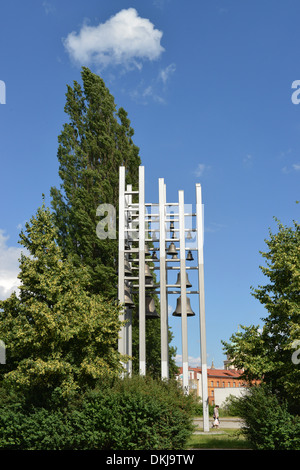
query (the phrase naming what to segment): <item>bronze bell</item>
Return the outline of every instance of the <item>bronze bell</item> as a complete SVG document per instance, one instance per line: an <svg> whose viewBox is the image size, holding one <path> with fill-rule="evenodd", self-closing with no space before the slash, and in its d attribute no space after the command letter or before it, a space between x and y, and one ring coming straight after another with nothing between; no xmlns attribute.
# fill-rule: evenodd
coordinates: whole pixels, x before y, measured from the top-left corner
<svg viewBox="0 0 300 470"><path fill-rule="evenodd" d="M172 220L170 223L170 229L171 231L174 230L174 223Z"/></svg>
<svg viewBox="0 0 300 470"><path fill-rule="evenodd" d="M180 317L182 313L181 300L181 295L177 300L177 305L175 310L172 315L175 316ZM193 316L195 316L195 314L192 310L190 304L190 300L187 296L186 300L187 314L188 317Z"/></svg>
<svg viewBox="0 0 300 470"><path fill-rule="evenodd" d="M151 255L150 254L149 249L147 244L145 244L145 256Z"/></svg>
<svg viewBox="0 0 300 470"><path fill-rule="evenodd" d="M124 270L125 276L131 276L132 274L131 267L128 261L126 259L124 265Z"/></svg>
<svg viewBox="0 0 300 470"><path fill-rule="evenodd" d="M190 240L191 239L193 238L190 229L187 234L186 238Z"/></svg>
<svg viewBox="0 0 300 470"><path fill-rule="evenodd" d="M153 251L152 258L153 260L157 260L158 259L157 256L156 251Z"/></svg>
<svg viewBox="0 0 300 470"><path fill-rule="evenodd" d="M129 290L125 288L124 293L124 300L125 306L130 307L134 307L134 304L131 298Z"/></svg>
<svg viewBox="0 0 300 470"><path fill-rule="evenodd" d="M152 279L153 277L151 273L150 269L147 263L145 263L145 278L148 279Z"/></svg>
<svg viewBox="0 0 300 470"><path fill-rule="evenodd" d="M155 305L154 299L149 296L146 296L146 317L149 318L159 318L159 316L156 310Z"/></svg>
<svg viewBox="0 0 300 470"><path fill-rule="evenodd" d="M179 272L177 276L177 280L176 285L181 286L181 273ZM192 285L189 280L188 277L187 273L185 273L186 279L186 287L192 287Z"/></svg>
<svg viewBox="0 0 300 470"><path fill-rule="evenodd" d="M189 261L190 261L194 260L191 250L189 250L187 254L186 260Z"/></svg>
<svg viewBox="0 0 300 470"><path fill-rule="evenodd" d="M174 243L172 242L171 242L168 249L167 254L170 255L174 255L176 254L177 256L177 251Z"/></svg>
<svg viewBox="0 0 300 470"><path fill-rule="evenodd" d="M158 241L158 239L155 230L152 234L152 241Z"/></svg>

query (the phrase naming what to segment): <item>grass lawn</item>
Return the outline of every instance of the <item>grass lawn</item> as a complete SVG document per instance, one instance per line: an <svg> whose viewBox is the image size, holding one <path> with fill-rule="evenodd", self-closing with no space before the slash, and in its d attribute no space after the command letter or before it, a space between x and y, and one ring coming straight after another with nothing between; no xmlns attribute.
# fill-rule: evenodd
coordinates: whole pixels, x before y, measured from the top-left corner
<svg viewBox="0 0 300 470"><path fill-rule="evenodd" d="M202 434L193 434L187 443L186 447L189 449L251 449L249 442L240 434L239 430L231 429L220 429L216 430L212 429L208 433Z"/></svg>

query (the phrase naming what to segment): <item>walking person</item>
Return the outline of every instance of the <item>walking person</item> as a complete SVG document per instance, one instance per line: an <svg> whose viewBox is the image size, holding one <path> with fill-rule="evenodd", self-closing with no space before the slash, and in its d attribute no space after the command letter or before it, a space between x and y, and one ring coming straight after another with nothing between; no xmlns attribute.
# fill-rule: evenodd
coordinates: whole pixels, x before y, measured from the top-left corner
<svg viewBox="0 0 300 470"><path fill-rule="evenodd" d="M219 405L215 405L214 411L213 413L213 417L214 421L213 422L213 426L211 427L216 428L214 427L218 428L219 426Z"/></svg>

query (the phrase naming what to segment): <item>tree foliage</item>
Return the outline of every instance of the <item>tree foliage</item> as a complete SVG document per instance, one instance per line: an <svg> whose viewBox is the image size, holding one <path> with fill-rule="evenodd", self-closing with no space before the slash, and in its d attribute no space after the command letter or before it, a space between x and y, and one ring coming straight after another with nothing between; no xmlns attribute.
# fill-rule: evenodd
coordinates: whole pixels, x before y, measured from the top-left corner
<svg viewBox="0 0 300 470"><path fill-rule="evenodd" d="M243 332L235 333L230 339L230 343L223 342L224 348L237 367L245 369L244 375L250 379L262 379L271 386L273 390L280 391L281 395L289 400L290 404L297 407L300 397L300 368L299 361L294 361L295 346L300 344L300 226L295 220L292 227L285 227L278 221L278 233L269 232L270 237L266 242L269 251L262 252L262 256L266 261L266 265L259 267L268 280L266 284L252 289L252 293L265 307L267 312L262 330L257 326L243 327Z"/></svg>
<svg viewBox="0 0 300 470"><path fill-rule="evenodd" d="M96 227L99 220L96 215L97 206L107 203L118 209L118 188L119 166L125 165L127 170L126 179L127 184L136 184L138 180L138 168L140 164L139 149L134 144L132 138L134 133L126 112L123 108L116 109L113 97L100 77L83 66L82 71L82 87L76 80L73 87L67 86L65 111L69 117L69 122L65 123L58 140L59 175L62 181L60 189L53 187L51 192L56 224L59 230L58 241L65 255L71 255L78 265L84 264L90 272L91 280L90 289L95 293L101 293L109 298L117 298L117 240L109 239L100 240L96 234Z"/></svg>
<svg viewBox="0 0 300 470"><path fill-rule="evenodd" d="M282 400L266 385L259 385L251 388L243 397L238 399L235 396L232 400L235 411L243 420L242 432L250 442L254 449L261 450L300 450L300 417L294 417L289 413L287 402Z"/></svg>
<svg viewBox="0 0 300 470"><path fill-rule="evenodd" d="M194 428L193 423L193 398L184 396L182 391L175 382L164 382L147 377L137 376L131 379L117 380L105 380L100 387L88 392L77 401L64 408L54 408L50 409L33 407L29 410L16 403L0 403L0 448L5 449L44 450L136 450L183 449Z"/></svg>
<svg viewBox="0 0 300 470"><path fill-rule="evenodd" d="M120 369L120 357L116 345L121 324L119 320L119 308L96 294L91 294L87 288L91 281L88 270L84 267L75 267L69 256L65 258L56 241L58 234L50 210L43 205L26 225L26 231L21 233L20 242L27 252L21 256L19 277L21 281L19 297L14 293L7 299L0 303L0 336L6 345L7 357L6 365L1 368L2 379L16 389L40 402L52 396L68 398L81 388L91 386L98 380L107 375L116 375Z"/></svg>

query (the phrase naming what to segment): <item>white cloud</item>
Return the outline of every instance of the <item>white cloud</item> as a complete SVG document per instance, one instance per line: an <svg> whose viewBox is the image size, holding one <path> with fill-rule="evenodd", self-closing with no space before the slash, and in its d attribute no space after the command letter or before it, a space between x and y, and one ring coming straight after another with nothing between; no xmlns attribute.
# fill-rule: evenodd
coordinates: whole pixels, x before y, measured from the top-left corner
<svg viewBox="0 0 300 470"><path fill-rule="evenodd" d="M168 80L169 80L170 76L174 73L176 69L176 65L173 63L161 70L159 74L159 78L165 85Z"/></svg>
<svg viewBox="0 0 300 470"><path fill-rule="evenodd" d="M19 279L17 277L19 273L19 259L21 255L21 251L25 251L20 247L8 247L7 244L8 236L5 236L4 231L0 229L0 299L3 300L10 296L13 291L16 290L20 283Z"/></svg>
<svg viewBox="0 0 300 470"><path fill-rule="evenodd" d="M90 26L84 24L78 34L73 31L63 41L65 48L73 60L83 65L94 64L104 67L111 65L122 65L128 68L133 66L141 69L143 60L153 60L158 59L164 50L160 43L163 33L155 28L149 19L139 17L137 11L133 8L128 8L120 11L105 22L95 26Z"/></svg>
<svg viewBox="0 0 300 470"><path fill-rule="evenodd" d="M46 0L44 0L42 5L44 8L46 15L51 14L55 12L55 7L50 3Z"/></svg>
<svg viewBox="0 0 300 470"><path fill-rule="evenodd" d="M201 367L201 358L199 355L198 357L188 356L188 363L189 367ZM175 357L175 362L179 367L182 366L182 355L178 354Z"/></svg>
<svg viewBox="0 0 300 470"><path fill-rule="evenodd" d="M253 160L253 156L251 154L247 154L243 159L243 162L244 166L248 167L252 166Z"/></svg>
<svg viewBox="0 0 300 470"><path fill-rule="evenodd" d="M196 177L200 177L203 176L203 173L211 168L207 165L202 163L199 163L195 171L194 170L194 174Z"/></svg>
<svg viewBox="0 0 300 470"><path fill-rule="evenodd" d="M292 164L291 167L287 166L286 166L281 169L282 173L287 174L291 173L293 170L296 171L300 171L300 164L298 163L294 163L296 164Z"/></svg>

